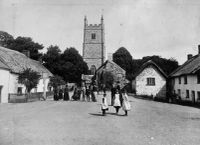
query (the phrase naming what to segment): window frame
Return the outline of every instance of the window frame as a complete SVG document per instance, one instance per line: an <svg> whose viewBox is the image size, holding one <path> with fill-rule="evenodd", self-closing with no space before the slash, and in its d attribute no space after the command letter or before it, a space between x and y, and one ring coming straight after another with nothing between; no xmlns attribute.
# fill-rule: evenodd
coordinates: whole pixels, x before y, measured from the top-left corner
<svg viewBox="0 0 200 145"><path fill-rule="evenodd" d="M197 91L197 100L200 100L200 91Z"/></svg>
<svg viewBox="0 0 200 145"><path fill-rule="evenodd" d="M147 80L147 86L155 86L156 85L155 80L156 79L152 77L148 77Z"/></svg>
<svg viewBox="0 0 200 145"><path fill-rule="evenodd" d="M197 74L197 84L200 84L200 74Z"/></svg>
<svg viewBox="0 0 200 145"><path fill-rule="evenodd" d="M179 84L181 84L181 76L178 77Z"/></svg>
<svg viewBox="0 0 200 145"><path fill-rule="evenodd" d="M184 84L188 84L187 78L187 74L185 77L184 75Z"/></svg>
<svg viewBox="0 0 200 145"><path fill-rule="evenodd" d="M96 33L92 33L91 35L91 39L94 40L96 39Z"/></svg>

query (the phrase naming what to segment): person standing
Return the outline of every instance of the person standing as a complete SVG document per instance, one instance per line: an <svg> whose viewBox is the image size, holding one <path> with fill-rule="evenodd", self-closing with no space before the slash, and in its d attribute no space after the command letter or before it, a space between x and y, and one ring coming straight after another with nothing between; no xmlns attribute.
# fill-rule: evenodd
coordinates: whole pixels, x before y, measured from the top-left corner
<svg viewBox="0 0 200 145"><path fill-rule="evenodd" d="M66 85L64 91L64 96L63 100L66 101L70 100L69 99L69 92L68 85Z"/></svg>
<svg viewBox="0 0 200 145"><path fill-rule="evenodd" d="M91 98L91 100L94 102L96 102L96 97L94 92L95 90L94 89L94 85L92 83L90 86Z"/></svg>
<svg viewBox="0 0 200 145"><path fill-rule="evenodd" d="M63 92L62 88L60 88L59 93L59 99L63 99Z"/></svg>
<svg viewBox="0 0 200 145"><path fill-rule="evenodd" d="M58 91L57 87L55 88L54 89L54 101L57 101L58 99Z"/></svg>
<svg viewBox="0 0 200 145"><path fill-rule="evenodd" d="M120 99L120 95L118 90L116 90L114 101L114 104L113 105L116 111L116 114L118 114L119 110L121 107Z"/></svg>
<svg viewBox="0 0 200 145"><path fill-rule="evenodd" d="M114 100L116 89L113 83L111 90L111 106L113 106L114 102Z"/></svg>
<svg viewBox="0 0 200 145"><path fill-rule="evenodd" d="M107 102L106 93L104 93L103 96L101 105L102 115L105 116L106 114L107 109L108 111L108 106Z"/></svg>
<svg viewBox="0 0 200 145"><path fill-rule="evenodd" d="M128 96L126 92L126 90L122 90L122 95L123 99L122 108L125 112L125 116L128 116L128 111L132 110L131 109L131 107Z"/></svg>

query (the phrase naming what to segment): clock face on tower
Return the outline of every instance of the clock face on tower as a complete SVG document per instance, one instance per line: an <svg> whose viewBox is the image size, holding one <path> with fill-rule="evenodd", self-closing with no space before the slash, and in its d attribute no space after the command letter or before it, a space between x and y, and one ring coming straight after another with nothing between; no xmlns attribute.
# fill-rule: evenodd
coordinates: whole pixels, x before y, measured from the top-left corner
<svg viewBox="0 0 200 145"><path fill-rule="evenodd" d="M87 63L88 67L91 71L92 68L94 71L94 66L96 70L97 69L103 64L105 57L104 37L104 31L103 16L100 24L89 24L87 23L87 19L85 16L84 23L84 30L83 47L83 58L86 63Z"/></svg>

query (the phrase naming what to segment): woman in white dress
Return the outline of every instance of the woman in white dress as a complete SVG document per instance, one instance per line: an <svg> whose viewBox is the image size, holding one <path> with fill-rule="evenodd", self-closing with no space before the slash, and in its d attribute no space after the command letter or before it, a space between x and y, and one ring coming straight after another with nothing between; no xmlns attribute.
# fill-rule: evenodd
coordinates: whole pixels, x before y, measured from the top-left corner
<svg viewBox="0 0 200 145"><path fill-rule="evenodd" d="M122 95L123 99L122 108L125 112L125 116L128 116L128 111L132 110L131 109L131 107L128 96L126 92L126 90L122 90Z"/></svg>
<svg viewBox="0 0 200 145"><path fill-rule="evenodd" d="M118 90L117 89L114 97L114 104L113 105L116 111L116 114L118 114L119 110L121 107L120 99L120 95Z"/></svg>

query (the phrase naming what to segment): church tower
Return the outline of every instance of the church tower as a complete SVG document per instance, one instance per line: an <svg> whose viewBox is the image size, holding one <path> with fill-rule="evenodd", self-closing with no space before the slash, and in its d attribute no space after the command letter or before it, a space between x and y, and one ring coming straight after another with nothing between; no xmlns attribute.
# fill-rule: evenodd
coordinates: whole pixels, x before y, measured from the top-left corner
<svg viewBox="0 0 200 145"><path fill-rule="evenodd" d="M102 15L101 19L101 23L99 24L88 24L87 18L85 16L84 21L84 29L83 46L83 58L86 63L87 63L88 67L91 71L93 74L96 69L97 69L104 63L105 59L105 54L104 37L104 20Z"/></svg>

